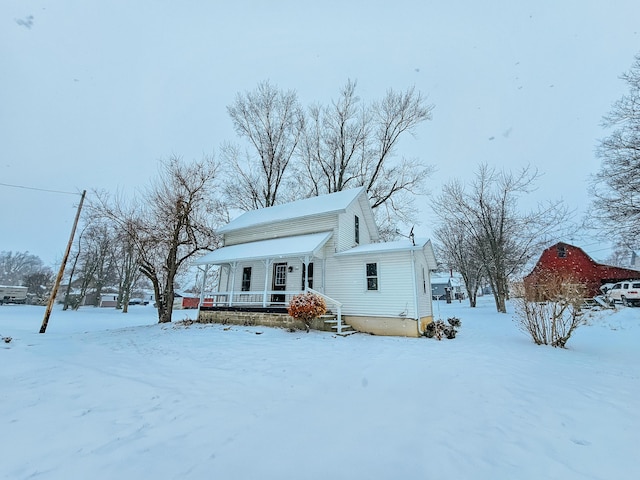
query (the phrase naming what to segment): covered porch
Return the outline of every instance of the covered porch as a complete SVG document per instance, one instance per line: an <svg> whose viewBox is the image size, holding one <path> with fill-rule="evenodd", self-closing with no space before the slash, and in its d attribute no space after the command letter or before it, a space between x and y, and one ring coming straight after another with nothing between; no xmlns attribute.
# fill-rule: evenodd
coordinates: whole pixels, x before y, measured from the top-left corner
<svg viewBox="0 0 640 480"><path fill-rule="evenodd" d="M200 311L255 312L286 315L289 302L295 295L311 290L325 299L327 306L337 317L338 330L341 331L341 304L323 294L325 277L325 261L323 249L332 236L332 231L312 234L277 238L222 247L204 256L196 262L203 273L201 287L199 307ZM213 272L217 276L213 288L206 289L207 281Z"/></svg>

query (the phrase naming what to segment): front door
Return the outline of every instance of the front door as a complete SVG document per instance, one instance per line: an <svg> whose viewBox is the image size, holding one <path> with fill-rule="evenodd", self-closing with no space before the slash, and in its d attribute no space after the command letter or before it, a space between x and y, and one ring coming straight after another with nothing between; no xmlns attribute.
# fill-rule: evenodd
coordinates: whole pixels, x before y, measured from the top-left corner
<svg viewBox="0 0 640 480"><path fill-rule="evenodd" d="M274 263L273 268L273 272L272 291L286 291L286 283L287 263ZM285 294L271 294L271 303L285 303Z"/></svg>

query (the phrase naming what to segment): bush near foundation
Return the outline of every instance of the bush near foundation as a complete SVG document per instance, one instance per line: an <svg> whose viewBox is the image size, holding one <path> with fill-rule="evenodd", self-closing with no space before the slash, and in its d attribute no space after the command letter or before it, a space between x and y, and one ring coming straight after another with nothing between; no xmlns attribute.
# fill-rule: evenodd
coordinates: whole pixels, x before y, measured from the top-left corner
<svg viewBox="0 0 640 480"><path fill-rule="evenodd" d="M316 318L326 313L326 304L323 298L311 292L308 292L296 295L290 301L287 310L289 315L296 319L302 320L305 324L307 331L309 331L311 321Z"/></svg>
<svg viewBox="0 0 640 480"><path fill-rule="evenodd" d="M461 321L456 317L447 318L448 325L442 320L435 321L428 324L424 332L424 336L440 340L444 337L448 339L454 339L457 333L456 327L461 327Z"/></svg>

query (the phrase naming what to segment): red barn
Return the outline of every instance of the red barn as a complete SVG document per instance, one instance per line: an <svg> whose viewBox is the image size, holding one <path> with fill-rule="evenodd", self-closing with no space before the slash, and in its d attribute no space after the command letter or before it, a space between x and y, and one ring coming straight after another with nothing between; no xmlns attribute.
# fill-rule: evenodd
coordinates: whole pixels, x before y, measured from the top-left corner
<svg viewBox="0 0 640 480"><path fill-rule="evenodd" d="M560 242L546 249L531 272L524 279L525 292L529 295L535 292L535 287L542 279L552 277L571 278L587 287L587 296L595 296L600 294L599 287L605 283L613 283L623 280L640 278L640 271L601 264L594 261L579 247Z"/></svg>

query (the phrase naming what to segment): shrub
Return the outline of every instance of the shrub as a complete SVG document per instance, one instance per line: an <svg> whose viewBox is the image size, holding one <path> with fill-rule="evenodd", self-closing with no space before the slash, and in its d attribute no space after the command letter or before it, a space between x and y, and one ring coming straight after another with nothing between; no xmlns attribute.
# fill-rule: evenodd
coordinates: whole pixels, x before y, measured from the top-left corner
<svg viewBox="0 0 640 480"><path fill-rule="evenodd" d="M539 345L543 344L555 347L565 348L567 341L578 326L584 323L580 306L583 301L586 290L586 286L568 278L549 276L536 285L536 300L523 296L514 300L516 319L517 324L522 331L529 334L534 342Z"/></svg>
<svg viewBox="0 0 640 480"><path fill-rule="evenodd" d="M434 321L427 325L424 332L424 336L431 338L435 338L440 341L444 337L451 339L455 338L457 331L455 327L461 327L461 322L457 317L452 317L447 319L448 325L446 325L444 321L440 320Z"/></svg>
<svg viewBox="0 0 640 480"><path fill-rule="evenodd" d="M296 319L302 320L305 324L307 331L309 330L311 321L327 312L326 304L323 298L311 292L307 292L301 294L295 295L290 302L287 309L289 315Z"/></svg>

